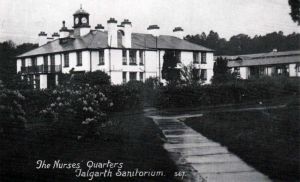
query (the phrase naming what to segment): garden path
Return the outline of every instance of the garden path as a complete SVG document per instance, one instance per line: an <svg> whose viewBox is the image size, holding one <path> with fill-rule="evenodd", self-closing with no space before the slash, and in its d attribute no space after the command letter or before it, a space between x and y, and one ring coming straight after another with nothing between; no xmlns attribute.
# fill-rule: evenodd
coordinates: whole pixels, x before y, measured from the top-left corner
<svg viewBox="0 0 300 182"><path fill-rule="evenodd" d="M271 180L266 176L247 164L238 157L228 151L226 147L222 146L218 143L211 140L205 137L191 128L184 124L183 120L190 117L199 117L203 114L187 114L172 116L166 116L158 115L154 109L145 109L146 116L151 118L161 130L165 138L164 148L168 151L178 167L182 171L186 171L183 181L193 182L194 181L223 182L266 182Z"/></svg>

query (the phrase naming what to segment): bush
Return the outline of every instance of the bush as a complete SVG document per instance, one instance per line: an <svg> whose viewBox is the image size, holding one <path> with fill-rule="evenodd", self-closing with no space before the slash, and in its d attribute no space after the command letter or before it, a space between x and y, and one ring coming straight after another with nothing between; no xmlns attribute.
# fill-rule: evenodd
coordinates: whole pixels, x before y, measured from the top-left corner
<svg viewBox="0 0 300 182"><path fill-rule="evenodd" d="M107 97L101 92L99 87L86 84L84 87L79 87L79 89L72 89L65 87L61 87L53 90L52 92L53 98L52 103L45 108L41 113L52 118L54 127L56 127L58 133L63 133L67 135L74 136L82 137L89 136L95 136L100 134L100 128L106 126L107 118L107 113L104 111L108 108L113 106L113 103L109 101Z"/></svg>
<svg viewBox="0 0 300 182"><path fill-rule="evenodd" d="M157 94L151 97L155 98L156 96L158 102L156 104L157 107L188 107L203 106L221 104L231 104L235 103L256 102L282 97L293 95L300 95L299 80L282 77L267 77L265 78L245 80L237 80L233 82L228 82L220 84L204 85L168 85L164 87L159 88L158 91L152 92Z"/></svg>
<svg viewBox="0 0 300 182"><path fill-rule="evenodd" d="M25 97L18 91L11 90L4 87L2 83L2 81L0 81L0 133L2 133L6 135L9 135L13 133L19 133L23 131L25 127L26 120L25 115L22 104L24 104Z"/></svg>

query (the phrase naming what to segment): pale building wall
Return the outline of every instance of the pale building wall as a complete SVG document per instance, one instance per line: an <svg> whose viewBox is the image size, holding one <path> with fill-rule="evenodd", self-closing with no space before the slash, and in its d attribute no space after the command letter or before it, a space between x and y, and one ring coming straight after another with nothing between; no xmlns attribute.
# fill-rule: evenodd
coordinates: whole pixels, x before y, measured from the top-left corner
<svg viewBox="0 0 300 182"><path fill-rule="evenodd" d="M296 68L296 64L289 64L289 76L292 77L296 77L297 75Z"/></svg>
<svg viewBox="0 0 300 182"><path fill-rule="evenodd" d="M115 72L111 72L111 80L112 84L122 84L123 81L122 76L122 71L113 71ZM126 80L129 81L129 79Z"/></svg>
<svg viewBox="0 0 300 182"><path fill-rule="evenodd" d="M240 77L243 79L248 79L249 75L249 68L247 67L240 67Z"/></svg>
<svg viewBox="0 0 300 182"><path fill-rule="evenodd" d="M17 59L17 63L16 64L17 68L15 69L17 69L17 73L21 71L22 61L21 59Z"/></svg>
<svg viewBox="0 0 300 182"><path fill-rule="evenodd" d="M206 52L206 64L200 64L200 70L201 69L206 69L207 71L207 80L203 83L207 84L210 84L211 82L212 76L213 78L213 74L214 58L213 53L209 52ZM201 63L201 55L202 53L199 54L200 63Z"/></svg>
<svg viewBox="0 0 300 182"><path fill-rule="evenodd" d="M185 66L187 66L191 64L192 62L193 64L193 54L192 52L182 51L181 54L181 63Z"/></svg>
<svg viewBox="0 0 300 182"><path fill-rule="evenodd" d="M30 58L25 58L25 65L26 67L31 66L32 63Z"/></svg>
<svg viewBox="0 0 300 182"><path fill-rule="evenodd" d="M145 56L144 62L145 72L145 79L152 77L158 77L159 73L158 75L158 63L156 51L146 51L144 52Z"/></svg>
<svg viewBox="0 0 300 182"><path fill-rule="evenodd" d="M40 89L46 89L47 87L47 74L41 74L40 77Z"/></svg>
<svg viewBox="0 0 300 182"><path fill-rule="evenodd" d="M43 56L38 56L37 59L37 65L43 65L44 64L43 61Z"/></svg>

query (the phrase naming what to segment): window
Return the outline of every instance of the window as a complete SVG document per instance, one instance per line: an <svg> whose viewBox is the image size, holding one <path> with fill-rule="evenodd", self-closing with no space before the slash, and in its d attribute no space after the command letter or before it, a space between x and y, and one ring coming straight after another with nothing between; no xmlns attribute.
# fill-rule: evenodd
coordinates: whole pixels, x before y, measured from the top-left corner
<svg viewBox="0 0 300 182"><path fill-rule="evenodd" d="M127 50L122 50L122 61L123 65L127 65Z"/></svg>
<svg viewBox="0 0 300 182"><path fill-rule="evenodd" d="M300 72L300 64L297 64L296 67L296 71L299 72Z"/></svg>
<svg viewBox="0 0 300 182"><path fill-rule="evenodd" d="M22 60L21 58L21 67L25 67L26 66L24 57Z"/></svg>
<svg viewBox="0 0 300 182"><path fill-rule="evenodd" d="M198 64L199 62L199 52L193 52L193 62L194 64Z"/></svg>
<svg viewBox="0 0 300 182"><path fill-rule="evenodd" d="M78 52L76 53L77 61L77 66L82 66L82 52Z"/></svg>
<svg viewBox="0 0 300 182"><path fill-rule="evenodd" d="M144 73L142 72L140 72L140 81L143 81L144 79Z"/></svg>
<svg viewBox="0 0 300 182"><path fill-rule="evenodd" d="M201 54L201 64L206 64L207 63L206 58L206 53L204 52L202 53Z"/></svg>
<svg viewBox="0 0 300 182"><path fill-rule="evenodd" d="M140 50L139 53L140 63L138 64L143 65L144 65L144 56L143 58L144 54L142 50Z"/></svg>
<svg viewBox="0 0 300 182"><path fill-rule="evenodd" d="M201 80L202 80L206 81L207 79L207 70L205 69L201 69L201 77L200 75Z"/></svg>
<svg viewBox="0 0 300 182"><path fill-rule="evenodd" d="M130 50L129 54L130 60L129 64L132 65L136 65L136 50Z"/></svg>
<svg viewBox="0 0 300 182"><path fill-rule="evenodd" d="M180 63L181 61L181 52L179 51L175 51L175 54L174 52L177 62Z"/></svg>
<svg viewBox="0 0 300 182"><path fill-rule="evenodd" d="M49 65L48 64L48 56L43 56L43 61L45 66Z"/></svg>
<svg viewBox="0 0 300 182"><path fill-rule="evenodd" d="M51 65L55 65L55 55L51 55L50 58L50 63Z"/></svg>
<svg viewBox="0 0 300 182"><path fill-rule="evenodd" d="M99 53L99 65L104 65L105 64L104 61L104 50L100 50Z"/></svg>
<svg viewBox="0 0 300 182"><path fill-rule="evenodd" d="M122 76L123 83L126 83L127 79L126 77L127 73L128 72L124 72L123 71Z"/></svg>
<svg viewBox="0 0 300 182"><path fill-rule="evenodd" d="M37 64L37 58L36 57L32 57L31 60L31 66L36 66Z"/></svg>
<svg viewBox="0 0 300 182"><path fill-rule="evenodd" d="M130 81L137 80L137 73L135 72L130 72L129 76L130 80Z"/></svg>
<svg viewBox="0 0 300 182"><path fill-rule="evenodd" d="M69 55L70 54L66 53L64 55L64 67L69 67Z"/></svg>

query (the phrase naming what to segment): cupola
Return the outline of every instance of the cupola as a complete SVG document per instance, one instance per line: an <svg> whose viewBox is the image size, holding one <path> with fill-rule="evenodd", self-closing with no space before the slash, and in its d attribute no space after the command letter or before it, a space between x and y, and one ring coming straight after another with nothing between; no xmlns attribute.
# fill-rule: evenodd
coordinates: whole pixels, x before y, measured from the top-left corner
<svg viewBox="0 0 300 182"><path fill-rule="evenodd" d="M80 6L80 9L76 11L73 15L74 21L74 27L73 25L74 31L74 36L83 36L89 33L90 32L89 17L89 13L83 9L82 10L82 6Z"/></svg>

